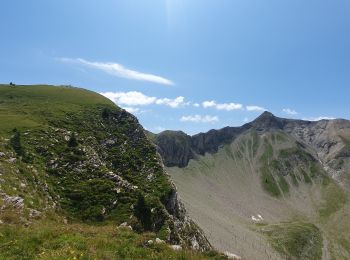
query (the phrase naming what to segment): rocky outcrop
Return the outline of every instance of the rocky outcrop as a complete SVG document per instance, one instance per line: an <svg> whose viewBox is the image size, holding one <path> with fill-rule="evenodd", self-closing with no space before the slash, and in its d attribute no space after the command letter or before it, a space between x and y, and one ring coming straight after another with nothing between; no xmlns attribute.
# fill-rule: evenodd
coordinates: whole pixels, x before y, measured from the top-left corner
<svg viewBox="0 0 350 260"><path fill-rule="evenodd" d="M164 164L169 167L176 166L182 167L186 166L189 160L195 158L191 148L191 137L184 133L180 131L164 131L156 136L155 143L157 144L158 150L164 161Z"/></svg>
<svg viewBox="0 0 350 260"><path fill-rule="evenodd" d="M175 232L169 235L168 240L173 244L179 245L183 245L194 250L199 251L207 251L212 249L211 245L204 234L204 232L194 223L192 219L187 216L186 210L182 202L179 200L177 191L174 185L174 189L170 197L166 206L167 211L171 214L173 222L173 228Z"/></svg>

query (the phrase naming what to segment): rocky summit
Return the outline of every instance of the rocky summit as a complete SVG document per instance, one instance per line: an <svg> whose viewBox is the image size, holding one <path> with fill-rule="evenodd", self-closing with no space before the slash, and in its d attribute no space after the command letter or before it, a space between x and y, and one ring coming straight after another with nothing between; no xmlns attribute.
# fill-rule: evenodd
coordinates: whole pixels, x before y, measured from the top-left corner
<svg viewBox="0 0 350 260"><path fill-rule="evenodd" d="M212 248L199 227L189 218L183 205L178 198L176 188L165 171L155 147L148 139L136 118L101 95L82 89L64 86L28 86L0 85L0 259L11 259L16 256L22 259L40 258L51 259L80 257L85 259L158 258L176 257L182 255L189 257L206 258L210 255L220 257Z"/></svg>

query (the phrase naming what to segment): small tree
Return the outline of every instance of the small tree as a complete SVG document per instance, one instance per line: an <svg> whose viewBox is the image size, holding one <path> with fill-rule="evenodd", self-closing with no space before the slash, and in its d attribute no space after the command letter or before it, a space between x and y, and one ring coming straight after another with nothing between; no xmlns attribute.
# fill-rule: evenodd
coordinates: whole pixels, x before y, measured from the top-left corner
<svg viewBox="0 0 350 260"><path fill-rule="evenodd" d="M152 214L150 208L146 203L144 196L141 193L138 198L137 202L134 209L135 213L135 215L141 223L143 227L144 230L148 230L148 231L152 230Z"/></svg>
<svg viewBox="0 0 350 260"><path fill-rule="evenodd" d="M20 132L16 130L18 129L13 129L14 134L10 141L10 143L12 147L18 156L23 156L24 154L24 152L21 143L21 141Z"/></svg>
<svg viewBox="0 0 350 260"><path fill-rule="evenodd" d="M76 147L78 146L78 142L74 133L73 133L68 141L68 146L71 147Z"/></svg>
<svg viewBox="0 0 350 260"><path fill-rule="evenodd" d="M102 111L102 118L104 119L108 119L109 117L109 110L106 108L105 107Z"/></svg>

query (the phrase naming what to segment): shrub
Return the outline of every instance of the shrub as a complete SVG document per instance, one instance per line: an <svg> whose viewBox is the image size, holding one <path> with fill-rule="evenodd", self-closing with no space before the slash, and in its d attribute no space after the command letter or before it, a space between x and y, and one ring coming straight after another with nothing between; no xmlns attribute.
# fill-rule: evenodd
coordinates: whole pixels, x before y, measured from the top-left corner
<svg viewBox="0 0 350 260"><path fill-rule="evenodd" d="M68 146L71 147L76 147L78 146L78 142L74 133L73 133L70 138L68 142Z"/></svg>
<svg viewBox="0 0 350 260"><path fill-rule="evenodd" d="M21 139L20 132L15 129L12 131L14 132L14 136L11 138L10 143L12 147L18 156L20 156L24 155L23 147L22 147L21 143Z"/></svg>
<svg viewBox="0 0 350 260"><path fill-rule="evenodd" d="M143 228L143 229L148 231L152 230L152 216L150 207L147 204L143 195L141 193L139 196L136 204L134 210L135 215L141 223Z"/></svg>
<svg viewBox="0 0 350 260"><path fill-rule="evenodd" d="M102 110L102 118L104 119L108 119L110 114L110 113L109 109L105 108Z"/></svg>

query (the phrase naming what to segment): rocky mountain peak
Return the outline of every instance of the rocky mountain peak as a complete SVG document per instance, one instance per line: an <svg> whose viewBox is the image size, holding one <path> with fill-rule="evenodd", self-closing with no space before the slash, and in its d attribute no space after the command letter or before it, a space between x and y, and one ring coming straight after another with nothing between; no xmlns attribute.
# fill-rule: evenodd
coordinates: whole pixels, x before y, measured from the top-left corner
<svg viewBox="0 0 350 260"><path fill-rule="evenodd" d="M282 129L284 124L284 120L273 115L271 112L265 111L257 118L251 123L254 128L258 131L264 131L272 129Z"/></svg>

